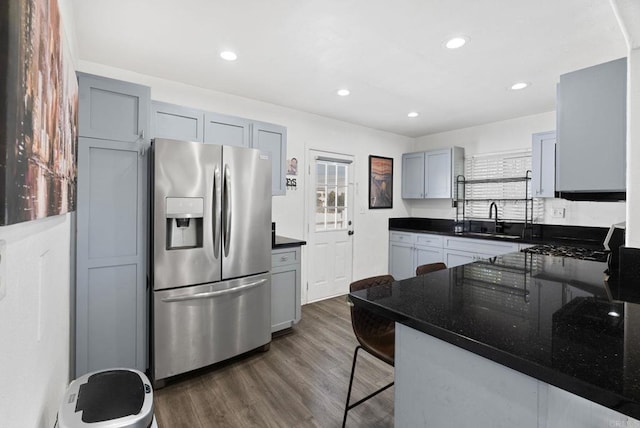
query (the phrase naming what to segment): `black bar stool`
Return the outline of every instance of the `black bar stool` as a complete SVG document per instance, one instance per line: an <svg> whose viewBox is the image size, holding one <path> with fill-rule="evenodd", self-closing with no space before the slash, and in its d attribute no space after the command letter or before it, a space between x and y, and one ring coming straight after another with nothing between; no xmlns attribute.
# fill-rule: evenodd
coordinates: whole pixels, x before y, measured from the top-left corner
<svg viewBox="0 0 640 428"><path fill-rule="evenodd" d="M342 427L345 427L348 411L392 386L394 381L352 404L349 404L354 376L358 352L361 349L392 366L394 365L395 345L395 324L392 320L379 316L361 308L351 305L351 313L352 325L356 338L360 344L355 348L344 415ZM360 280L349 284L351 292L376 286L392 284L395 280L392 275L381 275Z"/></svg>
<svg viewBox="0 0 640 428"><path fill-rule="evenodd" d="M424 275L429 273L432 272L440 270L447 269L446 263L438 262L437 263L433 263L425 264L421 265L416 268L416 276Z"/></svg>

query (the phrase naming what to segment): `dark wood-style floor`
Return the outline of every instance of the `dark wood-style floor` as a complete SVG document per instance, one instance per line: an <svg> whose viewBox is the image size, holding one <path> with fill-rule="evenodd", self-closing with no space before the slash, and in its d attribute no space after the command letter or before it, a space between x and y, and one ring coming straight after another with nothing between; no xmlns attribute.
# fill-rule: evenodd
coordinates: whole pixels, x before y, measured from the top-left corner
<svg viewBox="0 0 640 428"><path fill-rule="evenodd" d="M351 327L349 308L343 296L303 306L301 322L289 334L274 338L268 352L254 354L168 383L165 388L155 391L155 412L159 428L239 427L339 427L342 422L353 352L357 343ZM347 421L347 427L393 427L393 387L350 411ZM393 368L360 351L351 401L355 401L393 380Z"/></svg>

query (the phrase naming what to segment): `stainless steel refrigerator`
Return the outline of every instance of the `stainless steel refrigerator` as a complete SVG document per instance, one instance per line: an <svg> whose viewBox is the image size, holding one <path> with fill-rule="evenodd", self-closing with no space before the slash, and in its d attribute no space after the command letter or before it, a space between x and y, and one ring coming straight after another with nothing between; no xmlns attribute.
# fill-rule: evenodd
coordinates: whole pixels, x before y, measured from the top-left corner
<svg viewBox="0 0 640 428"><path fill-rule="evenodd" d="M153 259L151 273L153 287L152 308L152 376L156 385L161 385L163 379L218 362L262 346L267 348L271 338L270 288L271 244L271 161L254 149L161 139L155 139L152 145L152 229L152 247Z"/></svg>

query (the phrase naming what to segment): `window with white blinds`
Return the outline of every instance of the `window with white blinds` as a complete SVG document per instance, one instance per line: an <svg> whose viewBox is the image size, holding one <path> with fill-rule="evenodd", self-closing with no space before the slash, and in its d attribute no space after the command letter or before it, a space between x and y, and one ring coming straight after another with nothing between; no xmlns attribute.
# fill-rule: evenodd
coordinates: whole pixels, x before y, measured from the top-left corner
<svg viewBox="0 0 640 428"><path fill-rule="evenodd" d="M476 155L465 159L465 178L467 183L464 187L465 211L464 218L469 219L489 219L489 208L492 202L496 203L498 210L498 219L508 221L525 221L526 198L531 198L531 180L516 180L526 177L527 171L531 169L532 154L530 149L525 151L496 154ZM542 221L544 213L544 199L533 199L533 223ZM492 179L509 179L514 177L513 181L506 180L497 182L491 182ZM529 201L529 221L531 221L531 201ZM481 180L476 183L468 181ZM458 193L462 190L459 186ZM458 195L461 200L463 195Z"/></svg>

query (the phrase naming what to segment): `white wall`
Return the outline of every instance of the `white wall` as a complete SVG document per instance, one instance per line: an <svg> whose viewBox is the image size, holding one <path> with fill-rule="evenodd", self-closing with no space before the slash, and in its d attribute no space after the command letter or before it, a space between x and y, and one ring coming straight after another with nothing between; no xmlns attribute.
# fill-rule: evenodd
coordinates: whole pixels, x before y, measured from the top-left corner
<svg viewBox="0 0 640 428"><path fill-rule="evenodd" d="M618 21L621 30L624 35L628 50L627 99L627 208L626 245L633 247L640 248L640 122L638 118L640 114L640 3L634 0L610 0L613 9Z"/></svg>
<svg viewBox="0 0 640 428"><path fill-rule="evenodd" d="M388 218L406 216L408 212L400 196L400 174L401 154L411 148L414 139L367 128L272 104L200 88L89 62L80 61L78 67L80 71L150 86L152 99L230 115L279 124L287 127L288 136L287 147L287 158L297 157L299 164L296 190L288 190L286 195L273 197L273 219L277 224L277 234L307 240L305 221L305 192L309 190L305 179L308 163L307 154L309 149L314 149L354 155L355 159L356 202L354 221L354 264L353 279L388 272ZM368 210L367 191L368 157L372 154L394 158L394 208L390 210ZM303 263L312 262L306 258L306 250L303 246ZM306 269L303 268L302 284L306 284Z"/></svg>
<svg viewBox="0 0 640 428"><path fill-rule="evenodd" d="M6 283L5 296L0 302L0 340L1 346L0 360L0 427L52 427L61 400L69 381L70 311L69 297L70 269L70 248L69 244L70 214L49 218L0 228L0 239L6 241L6 256L2 263L6 265Z"/></svg>
<svg viewBox="0 0 640 428"><path fill-rule="evenodd" d="M640 248L640 122L638 119L640 116L640 46L634 49L630 49L628 67L629 67L628 78L628 103L627 124L628 128L627 139L627 176L628 200L626 246Z"/></svg>
<svg viewBox="0 0 640 428"><path fill-rule="evenodd" d="M3 273L5 283L4 296L0 302L0 343L2 343L0 355L0 427L53 427L57 411L70 379L70 295L70 226L71 214L67 214L35 221L0 227L0 240L6 241L6 256L2 263L6 269ZM63 41L65 49L69 49L71 45L67 28L72 22L68 0L59 0L64 34Z"/></svg>
<svg viewBox="0 0 640 428"><path fill-rule="evenodd" d="M417 138L413 150L415 151L436 149L454 146L464 147L466 156L517 150L530 149L532 134L556 129L555 111L539 114L436 134ZM543 223L552 224L608 227L612 224L625 220L625 202L581 202L569 201L561 199L550 198L545 201L545 215ZM410 215L418 217L455 218L455 212L448 201L410 201ZM552 208L565 208L566 215L564 219L551 218L551 212Z"/></svg>

